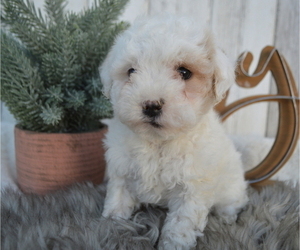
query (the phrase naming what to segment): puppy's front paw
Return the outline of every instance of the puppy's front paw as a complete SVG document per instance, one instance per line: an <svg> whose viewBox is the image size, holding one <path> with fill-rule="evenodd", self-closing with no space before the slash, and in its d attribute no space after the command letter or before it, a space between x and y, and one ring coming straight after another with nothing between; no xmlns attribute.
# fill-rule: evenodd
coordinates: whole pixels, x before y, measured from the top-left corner
<svg viewBox="0 0 300 250"><path fill-rule="evenodd" d="M191 232L193 231L182 233L180 235L174 234L175 233L170 231L166 231L164 232L163 232L160 238L158 246L158 250L189 250L193 249L196 245L196 243L195 234Z"/></svg>
<svg viewBox="0 0 300 250"><path fill-rule="evenodd" d="M243 198L236 201L229 205L219 205L215 207L215 213L220 219L224 224L228 224L231 225L235 223L237 219L238 215L239 212L244 208L248 201L248 199L246 195Z"/></svg>
<svg viewBox="0 0 300 250"><path fill-rule="evenodd" d="M236 214L232 215L223 213L224 214L220 214L218 215L221 221L225 224L231 225L235 223L237 219L237 215Z"/></svg>
<svg viewBox="0 0 300 250"><path fill-rule="evenodd" d="M130 218L132 210L132 209L123 210L121 209L113 209L111 210L107 208L105 208L102 214L103 217L113 219L122 219L126 220Z"/></svg>

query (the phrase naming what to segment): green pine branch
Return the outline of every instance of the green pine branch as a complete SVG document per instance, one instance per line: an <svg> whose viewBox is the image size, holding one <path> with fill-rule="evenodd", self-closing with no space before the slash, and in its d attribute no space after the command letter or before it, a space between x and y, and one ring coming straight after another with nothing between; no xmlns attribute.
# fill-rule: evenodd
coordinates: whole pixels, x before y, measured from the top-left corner
<svg viewBox="0 0 300 250"><path fill-rule="evenodd" d="M99 120L112 116L112 109L109 102L102 94L102 87L99 76L98 69L108 52L116 35L126 28L127 24L117 21L118 16L128 0L96 0L93 7L78 14L65 12L66 0L45 0L45 6L46 17L42 16L41 11L36 9L33 3L28 0L2 0L2 7L1 20L11 34L1 30L1 77L2 81L1 90L1 99L7 106L23 128L36 131L55 132L76 132L92 130L99 128L100 124Z"/></svg>
<svg viewBox="0 0 300 250"><path fill-rule="evenodd" d="M20 23L25 24L30 28L33 28L38 29L42 32L46 30L47 26L42 14L41 15L41 10L36 10L36 9L33 2L29 0L26 0L26 2L22 0L11 0L9 1L2 1L2 22L4 22L4 24L9 25L13 28L15 25L16 27L16 22L17 20L20 25Z"/></svg>
<svg viewBox="0 0 300 250"><path fill-rule="evenodd" d="M67 4L67 1L65 0L59 0L55 1L51 0L45 0L45 10L50 21L50 23L58 25L63 25L64 23L65 18L64 17L64 11Z"/></svg>
<svg viewBox="0 0 300 250"><path fill-rule="evenodd" d="M46 52L49 48L45 42L45 37L47 34L47 25L40 10L37 11L32 1L26 0L26 2L22 0L5 0L1 2L2 4L2 9L1 20L4 25L9 27L10 31L18 37L26 46L34 54L38 55L42 52Z"/></svg>

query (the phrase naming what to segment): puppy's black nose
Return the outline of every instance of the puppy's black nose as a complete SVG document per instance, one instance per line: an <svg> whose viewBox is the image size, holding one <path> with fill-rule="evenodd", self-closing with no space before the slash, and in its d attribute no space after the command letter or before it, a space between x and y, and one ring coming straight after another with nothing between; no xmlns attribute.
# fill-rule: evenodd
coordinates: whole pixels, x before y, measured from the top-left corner
<svg viewBox="0 0 300 250"><path fill-rule="evenodd" d="M162 100L158 101L148 101L144 102L143 107L143 114L151 118L153 118L159 116L162 112L162 107L164 103L164 101Z"/></svg>

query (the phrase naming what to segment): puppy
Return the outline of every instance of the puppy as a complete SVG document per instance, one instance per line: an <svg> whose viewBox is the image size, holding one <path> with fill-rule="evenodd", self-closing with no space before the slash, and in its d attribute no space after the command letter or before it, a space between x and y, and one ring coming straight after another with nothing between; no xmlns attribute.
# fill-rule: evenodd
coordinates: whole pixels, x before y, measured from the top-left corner
<svg viewBox="0 0 300 250"><path fill-rule="evenodd" d="M111 100L115 113L105 141L106 148L107 172L109 180L103 215L105 217L128 219L141 204L155 204L169 208L159 241L159 249L190 249L196 245L196 237L203 235L209 213L212 209L225 222L230 223L236 221L237 213L247 204L246 185L240 156L226 135L213 108L221 99L230 86L235 81L234 66L220 49L215 46L212 36L208 31L204 32L198 25L189 19L169 16L137 20L129 29L119 36L100 69L100 73L104 88L104 92Z"/></svg>

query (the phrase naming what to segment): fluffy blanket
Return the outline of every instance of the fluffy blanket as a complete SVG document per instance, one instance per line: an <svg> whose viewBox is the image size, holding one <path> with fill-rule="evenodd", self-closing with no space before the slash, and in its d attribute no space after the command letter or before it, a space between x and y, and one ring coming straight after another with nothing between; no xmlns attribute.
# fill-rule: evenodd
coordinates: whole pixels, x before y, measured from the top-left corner
<svg viewBox="0 0 300 250"><path fill-rule="evenodd" d="M77 250L121 249L136 250L155 249L159 237L159 233L167 212L157 207L144 207L135 213L130 221L119 222L102 218L101 214L105 195L105 184L95 187L90 183L76 185L67 190L44 196L26 195L9 188L2 191L1 236L2 249L16 249L20 250L37 249L60 249ZM210 215L204 236L199 238L196 249L225 250L243 250L270 249L274 250L291 249L299 249L299 192L298 186L294 187L277 181L273 186L267 186L259 191L249 188L250 203L240 214L237 222L232 225L222 224L217 217Z"/></svg>

